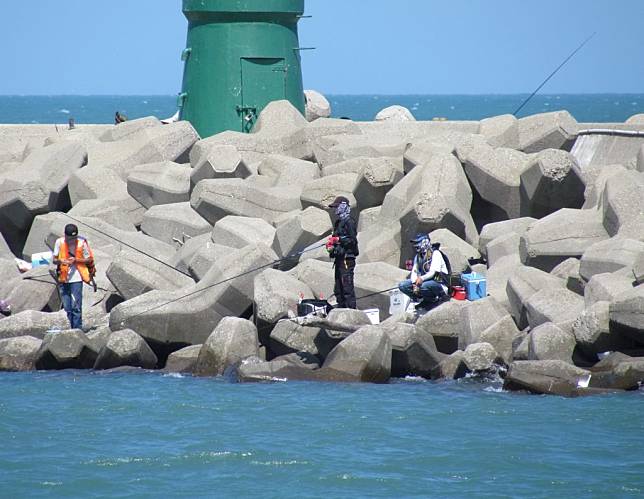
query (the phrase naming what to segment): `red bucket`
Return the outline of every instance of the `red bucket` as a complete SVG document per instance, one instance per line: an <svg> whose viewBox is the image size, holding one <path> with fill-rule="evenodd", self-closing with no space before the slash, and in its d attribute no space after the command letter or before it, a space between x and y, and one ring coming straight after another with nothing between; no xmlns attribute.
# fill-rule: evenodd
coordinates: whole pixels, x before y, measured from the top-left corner
<svg viewBox="0 0 644 499"><path fill-rule="evenodd" d="M467 299L465 288L461 286L454 286L452 290L452 298L456 300L460 300L462 301Z"/></svg>

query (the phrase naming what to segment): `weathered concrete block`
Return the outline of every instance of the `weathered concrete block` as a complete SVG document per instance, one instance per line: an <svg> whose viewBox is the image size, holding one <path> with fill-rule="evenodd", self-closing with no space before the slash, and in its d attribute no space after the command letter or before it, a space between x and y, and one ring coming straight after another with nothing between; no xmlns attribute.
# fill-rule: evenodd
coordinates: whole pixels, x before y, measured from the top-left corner
<svg viewBox="0 0 644 499"><path fill-rule="evenodd" d="M536 267L547 272L551 271L554 267L570 257L580 258L589 246L609 238L606 232L594 210L584 210L562 209L540 220L530 227L521 239L520 252L522 261L527 265Z"/></svg>
<svg viewBox="0 0 644 499"><path fill-rule="evenodd" d="M253 323L247 320L234 317L225 317L218 325L204 343L199 354L194 373L200 376L211 376L222 375L226 369L250 357L259 355L259 347L257 330Z"/></svg>
<svg viewBox="0 0 644 499"><path fill-rule="evenodd" d="M479 239L479 250L483 256L487 255L485 249L488 243L500 236L504 236L510 233L516 234L520 237L524 235L527 231L537 220L530 217L524 217L487 224L482 228Z"/></svg>
<svg viewBox="0 0 644 499"><path fill-rule="evenodd" d="M626 171L615 175L607 179L603 193L601 203L603 214L603 224L608 233L613 236L628 230L630 225L640 226L644 217L644 204L642 200L644 196L644 175L638 172ZM640 239L642 234L640 230L634 238Z"/></svg>
<svg viewBox="0 0 644 499"><path fill-rule="evenodd" d="M338 344L340 340L331 338L323 329L315 327L304 327L299 325L295 322L288 320L284 320L278 322L270 333L270 350L277 356L300 352L308 352L323 361L332 349Z"/></svg>
<svg viewBox="0 0 644 499"><path fill-rule="evenodd" d="M54 278L49 273L47 267L40 267L29 271L16 277L2 286L4 293L3 299L8 300L11 305L12 313L18 313L29 310L42 311L47 312L59 310L61 304Z"/></svg>
<svg viewBox="0 0 644 499"><path fill-rule="evenodd" d="M307 121L303 115L287 100L277 100L269 103L261 112L253 128L253 134L257 134L266 133L280 136L289 133L297 131L307 126Z"/></svg>
<svg viewBox="0 0 644 499"><path fill-rule="evenodd" d="M125 207L115 203L108 199L88 199L77 202L67 213L75 218L86 217L96 218L118 229L129 232L136 232L136 228L134 223ZM136 208L142 212L143 208L140 206Z"/></svg>
<svg viewBox="0 0 644 499"><path fill-rule="evenodd" d="M227 216L215 222L212 232L211 238L214 243L228 246L234 248L241 248L249 244L253 244L262 243L268 246L273 246L276 232L276 230L272 225L260 218L256 218L235 216Z"/></svg>
<svg viewBox="0 0 644 499"><path fill-rule="evenodd" d="M546 322L536 327L531 331L530 335L528 357L529 360L559 360L572 364L572 356L576 343L574 335L568 332L563 330L556 325L550 322Z"/></svg>
<svg viewBox="0 0 644 499"><path fill-rule="evenodd" d="M614 237L594 244L585 251L581 259L579 272L582 277L588 281L595 275L605 273L611 273L624 269L630 272L634 267L638 259L644 255L644 242L618 237Z"/></svg>
<svg viewBox="0 0 644 499"><path fill-rule="evenodd" d="M191 204L196 211L213 225L219 220L228 215L234 215L261 218L272 224L279 216L289 212L302 209L299 190L285 187L273 187L269 188L237 179L217 179L213 180L203 180L197 185L192 194Z"/></svg>
<svg viewBox="0 0 644 499"><path fill-rule="evenodd" d="M162 291L152 291L116 306L110 314L110 326L113 330L129 328L138 332L157 353L168 347L173 351L187 345L203 343L221 320L227 316L240 316L252 305L254 276L253 271L264 265L268 266L277 257L265 244L240 249L215 263L203 279L195 285L174 292Z"/></svg>
<svg viewBox="0 0 644 499"><path fill-rule="evenodd" d="M532 115L518 120L519 134L519 149L527 153L533 153L541 151L545 149L560 149L575 138L578 130L578 125L575 119L566 111L555 112Z"/></svg>
<svg viewBox="0 0 644 499"><path fill-rule="evenodd" d="M402 164L398 159L390 158L370 158L364 161L362 169L358 172L358 176L353 189L353 194L356 200L357 205L362 209L382 205L386 194L403 176Z"/></svg>
<svg viewBox="0 0 644 499"><path fill-rule="evenodd" d="M212 228L209 222L193 209L189 202L183 202L179 203L167 204L153 206L145 212L141 226L142 233L168 244L178 244L178 242L183 242L188 238L211 232Z"/></svg>
<svg viewBox="0 0 644 499"><path fill-rule="evenodd" d="M398 105L394 105L383 109L377 113L375 117L375 121L386 121L399 122L416 121L416 120L412 113L405 107Z"/></svg>
<svg viewBox="0 0 644 499"><path fill-rule="evenodd" d="M584 203L585 184L578 174L578 169L575 158L569 152L553 149L548 149L538 153L532 160L530 165L521 174L521 216L531 216L537 218L541 218L562 208L581 208Z"/></svg>
<svg viewBox="0 0 644 499"><path fill-rule="evenodd" d="M200 345L192 345L181 349L170 354L167 359L164 371L171 373L185 373L192 374L196 366L199 353L203 345L199 344Z"/></svg>
<svg viewBox="0 0 644 499"><path fill-rule="evenodd" d="M584 180L586 187L584 193L585 202L582 207L584 209L597 208L600 204L607 180L613 176L628 171L623 165L600 165L588 167L582 170Z"/></svg>
<svg viewBox="0 0 644 499"><path fill-rule="evenodd" d="M229 247L210 242L202 247L192 255L188 262L187 269L189 273L195 280L197 282L201 281L207 274L215 263L221 259L226 258L232 253L234 253L234 249Z"/></svg>
<svg viewBox="0 0 644 499"><path fill-rule="evenodd" d="M487 343L479 342L468 345L463 354L463 361L468 370L472 372L485 372L494 368L494 365L499 357L499 355L491 344Z"/></svg>
<svg viewBox="0 0 644 499"><path fill-rule="evenodd" d="M404 261L404 254L402 250L404 245L401 239L401 226L399 222L393 221L384 226L378 224L364 231L358 233L358 243L360 250L360 254L357 259L357 263L370 263L381 262L396 266L400 266Z"/></svg>
<svg viewBox="0 0 644 499"><path fill-rule="evenodd" d="M515 233L510 233L498 237L487 244L485 251L487 257L488 265L492 266L500 260L509 257L513 257L520 261L520 245L521 237Z"/></svg>
<svg viewBox="0 0 644 499"><path fill-rule="evenodd" d="M131 330L127 330L116 331L111 334L106 344L100 351L93 368L101 370L125 366L140 367L146 369L152 369L157 366L158 361L157 357L141 336Z"/></svg>
<svg viewBox="0 0 644 499"><path fill-rule="evenodd" d="M573 323L579 316L584 308L584 301L580 296L566 289L560 287L551 289L542 289L533 294L525 303L528 323L532 329L547 322L552 322L562 329L567 332L571 332Z"/></svg>
<svg viewBox="0 0 644 499"><path fill-rule="evenodd" d="M87 369L92 368L96 360L98 353L94 350L93 346L82 331L78 330L68 330L64 331L46 334L43 340L40 348L36 355L35 368L41 370L80 369Z"/></svg>
<svg viewBox="0 0 644 499"><path fill-rule="evenodd" d="M311 181L320 177L320 170L317 164L312 162L280 155L269 155L259 164L257 170L258 174L270 177L274 179L274 185L279 186L290 186L288 185L302 186Z"/></svg>
<svg viewBox="0 0 644 499"><path fill-rule="evenodd" d="M35 363L37 354L42 344L42 340L29 336L18 337L5 339L0 340L0 371L30 371L35 369Z"/></svg>
<svg viewBox="0 0 644 499"><path fill-rule="evenodd" d="M233 145L211 145L207 140L203 140L196 143L192 149L190 155L190 162L193 169L190 178L190 185L191 191L201 180L212 179L238 178L242 179L246 178L255 172L246 162L242 154Z"/></svg>
<svg viewBox="0 0 644 499"><path fill-rule="evenodd" d="M512 360L513 354L513 345L521 335L510 315L505 315L499 320L480 333L478 342L490 344L495 350L502 361L508 366Z"/></svg>
<svg viewBox="0 0 644 499"><path fill-rule="evenodd" d="M317 358L305 352L298 352L281 356L268 362L262 360L258 358L250 358L242 362L237 369L237 378L239 382L256 382L277 381L298 380L302 381L306 380L311 381L350 381L349 377L340 373L323 373L319 366Z"/></svg>
<svg viewBox="0 0 644 499"><path fill-rule="evenodd" d="M274 251L281 257L294 254L314 244L331 233L333 226L328 212L312 206L302 211L294 213L284 218L277 224L273 246ZM291 268L297 264L298 260L296 257L286 262L285 268Z"/></svg>
<svg viewBox="0 0 644 499"><path fill-rule="evenodd" d="M137 166L132 170L127 179L127 192L147 209L155 205L185 202L190 201L190 181L191 169L187 166L167 161Z"/></svg>
<svg viewBox="0 0 644 499"><path fill-rule="evenodd" d="M609 273L595 274L584 288L584 298L585 306L588 307L597 302L603 301L612 302L621 294L630 291L633 287L633 280L632 276Z"/></svg>
<svg viewBox="0 0 644 499"><path fill-rule="evenodd" d="M358 233L366 231L371 228L377 227L378 221L380 214L381 206L376 206L378 207L368 208L361 211L359 217L357 227Z"/></svg>
<svg viewBox="0 0 644 499"><path fill-rule="evenodd" d="M464 377L467 373L467 368L464 361L464 352L460 350L457 350L442 360L437 368L432 371L432 379L459 379Z"/></svg>
<svg viewBox="0 0 644 499"><path fill-rule="evenodd" d="M520 186L522 175L530 163L530 156L513 149L501 148L495 148L487 144L461 147L456 150L458 157L462 164L469 181L482 199L491 205L487 208L489 212L483 219L494 221L517 218L521 213L521 203Z"/></svg>
<svg viewBox="0 0 644 499"><path fill-rule="evenodd" d="M438 351L432 336L416 329L415 325L403 323L394 323L380 326L386 331L391 341L392 350L391 373L392 377L419 376L430 379L432 369L436 369L445 356Z"/></svg>
<svg viewBox="0 0 644 499"><path fill-rule="evenodd" d="M570 363L559 360L543 360L541 361L516 361L511 364L504 382L504 389L512 391L528 391L532 393L557 395L570 397L594 392L578 387L579 381L588 379L589 371L576 367Z"/></svg>
<svg viewBox="0 0 644 499"><path fill-rule="evenodd" d="M494 147L500 147L516 149L520 148L518 119L515 116L507 114L481 120L479 133L486 137L488 143Z"/></svg>
<svg viewBox="0 0 644 499"><path fill-rule="evenodd" d="M144 129L148 128L161 127L162 125L159 119L153 116L149 116L124 122L109 128L99 135L99 140L103 142L112 142L131 138L135 134Z"/></svg>
<svg viewBox="0 0 644 499"><path fill-rule="evenodd" d="M388 334L381 328L377 326L365 326L354 333L337 345L328 355L322 367L326 370L331 370L347 374L356 381L380 383L387 382L391 374L392 345Z"/></svg>
<svg viewBox="0 0 644 499"><path fill-rule="evenodd" d="M572 332L578 345L586 354L590 356L609 351L617 351L635 348L635 343L630 339L610 328L609 309L610 303L606 301L599 301L585 308L577 319L573 322Z"/></svg>
<svg viewBox="0 0 644 499"><path fill-rule="evenodd" d="M459 337L459 349L464 350L469 345L480 342L480 336L482 332L499 321L507 315L507 311L492 297L488 297L472 302L462 310L461 320L461 331Z"/></svg>
<svg viewBox="0 0 644 499"><path fill-rule="evenodd" d="M453 300L433 309L419 318L416 323L416 328L420 331L433 337L438 351L447 354L451 354L457 350L462 328L462 318L464 310L471 303L466 301Z"/></svg>
<svg viewBox="0 0 644 499"><path fill-rule="evenodd" d="M520 266L515 268L513 274L508 281L506 289L511 313L519 329L524 329L528 325L526 305L528 301L534 294L542 289L549 290L560 288L564 289L564 282L560 279L547 273L531 267Z"/></svg>
<svg viewBox="0 0 644 499"><path fill-rule="evenodd" d="M179 121L159 127L144 128L131 136L132 141L141 143L148 142L153 146L164 161L171 161L179 163L184 163L188 162L190 150L200 137L189 122L185 121Z"/></svg>
<svg viewBox="0 0 644 499"><path fill-rule="evenodd" d="M580 274L580 261L576 258L569 258L558 265L550 272L552 275L561 279L565 282L565 287L571 291L583 296L586 282Z"/></svg>
<svg viewBox="0 0 644 499"><path fill-rule="evenodd" d="M621 295L614 302L610 303L609 316L611 323L611 331L616 331L632 339L642 345L644 345L644 286L640 285Z"/></svg>
<svg viewBox="0 0 644 499"><path fill-rule="evenodd" d="M346 196L354 210L360 209L353 193L358 178L357 174L347 173L349 174L339 174L327 176L311 181L304 185L302 190L301 197L302 207L314 206L323 209L328 209L328 205L338 196Z"/></svg>
<svg viewBox="0 0 644 499"><path fill-rule="evenodd" d="M308 122L312 122L320 118L329 118L331 114L331 106L327 99L320 93L314 90L304 90L305 100L305 117Z"/></svg>
<svg viewBox="0 0 644 499"><path fill-rule="evenodd" d="M447 154L452 154L455 146L451 143L438 139L427 141L415 141L407 145L404 152L403 159L403 169L405 174L409 173L415 166L424 165L431 163L434 158L443 156Z"/></svg>

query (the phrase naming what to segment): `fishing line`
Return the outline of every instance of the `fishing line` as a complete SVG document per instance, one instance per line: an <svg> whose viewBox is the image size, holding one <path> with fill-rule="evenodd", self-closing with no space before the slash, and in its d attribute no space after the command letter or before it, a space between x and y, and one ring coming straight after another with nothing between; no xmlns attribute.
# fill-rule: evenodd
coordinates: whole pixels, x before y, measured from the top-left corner
<svg viewBox="0 0 644 499"><path fill-rule="evenodd" d="M536 89L516 110L513 114L516 117L519 112L539 91L542 87L564 67L597 33L598 32L594 32L565 59Z"/></svg>

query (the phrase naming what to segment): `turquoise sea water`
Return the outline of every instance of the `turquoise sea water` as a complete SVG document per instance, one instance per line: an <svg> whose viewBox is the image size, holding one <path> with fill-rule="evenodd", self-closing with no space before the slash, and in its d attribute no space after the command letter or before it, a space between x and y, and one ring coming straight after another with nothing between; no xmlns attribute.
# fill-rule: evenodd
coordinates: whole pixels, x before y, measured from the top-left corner
<svg viewBox="0 0 644 499"><path fill-rule="evenodd" d="M405 381L384 385L285 383L267 384L233 384L220 379L200 379L152 374L105 374L68 371L56 373L0 374L0 497L18 497L383 497L600 498L641 497L644 493L644 420L640 417L644 392L576 399L502 393L497 383L469 380L447 383Z"/></svg>
<svg viewBox="0 0 644 499"><path fill-rule="evenodd" d="M172 116L176 110L176 97L172 96L0 96L0 123L66 123L71 116L78 123L112 123L116 109L126 114L130 119L151 115L155 115L161 118ZM384 96L372 95L355 96L351 95L339 96L329 95L334 117L346 116L356 120L372 120L379 110L390 105L397 104L408 107L418 120L430 120L435 117L444 117L452 120L477 119L514 112L528 95L397 95ZM520 116L563 109L567 109L581 122L622 122L632 115L644 112L644 94L589 94L585 95L538 95L521 111Z"/></svg>

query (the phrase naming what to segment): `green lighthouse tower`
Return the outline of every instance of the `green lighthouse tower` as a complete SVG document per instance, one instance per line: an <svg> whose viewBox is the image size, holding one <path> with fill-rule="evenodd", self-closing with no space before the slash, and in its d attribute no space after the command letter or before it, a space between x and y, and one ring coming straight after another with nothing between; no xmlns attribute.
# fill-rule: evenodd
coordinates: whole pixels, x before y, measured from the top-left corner
<svg viewBox="0 0 644 499"><path fill-rule="evenodd" d="M304 99L298 29L298 22L304 11L304 0L183 0L183 11L189 22L186 48L181 56L185 62L182 91L178 100L181 119L189 120L203 138L227 130L250 132L261 110L271 101L286 99L304 114Z"/></svg>

